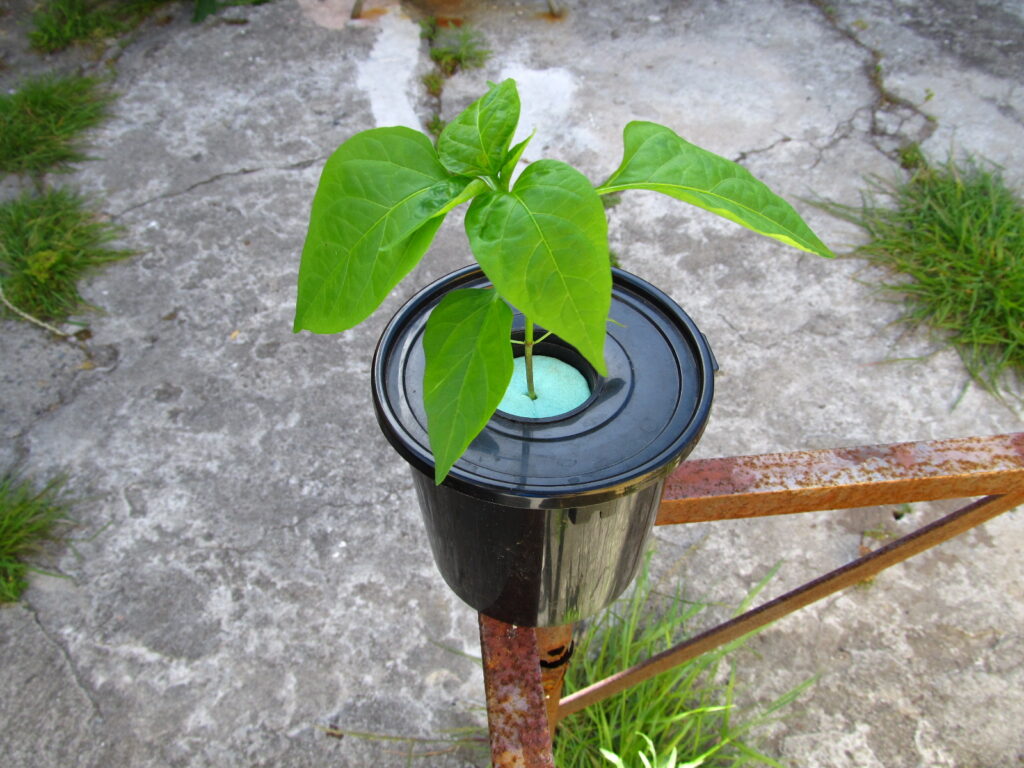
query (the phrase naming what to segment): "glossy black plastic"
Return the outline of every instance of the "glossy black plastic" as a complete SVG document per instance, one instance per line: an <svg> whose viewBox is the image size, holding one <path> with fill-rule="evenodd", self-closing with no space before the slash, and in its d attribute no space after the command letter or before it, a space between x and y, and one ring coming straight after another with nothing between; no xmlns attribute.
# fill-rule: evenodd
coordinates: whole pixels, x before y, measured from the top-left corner
<svg viewBox="0 0 1024 768"><path fill-rule="evenodd" d="M613 269L613 294L605 356L609 375L600 378L573 348L554 338L542 352L575 364L591 383L592 395L581 407L559 417L527 420L498 412L440 485L435 487L421 394L424 359L421 340L428 313L450 289L490 285L478 267L468 267L439 280L413 297L396 315L382 335L373 364L374 403L380 425L391 444L411 465L434 556L443 577L459 596L478 611L510 623L530 626L564 624L597 612L618 597L635 575L658 507L663 480L695 446L708 419L713 391L714 359L705 339L691 320L669 297L633 275ZM522 317L516 316L516 330L522 329Z"/></svg>

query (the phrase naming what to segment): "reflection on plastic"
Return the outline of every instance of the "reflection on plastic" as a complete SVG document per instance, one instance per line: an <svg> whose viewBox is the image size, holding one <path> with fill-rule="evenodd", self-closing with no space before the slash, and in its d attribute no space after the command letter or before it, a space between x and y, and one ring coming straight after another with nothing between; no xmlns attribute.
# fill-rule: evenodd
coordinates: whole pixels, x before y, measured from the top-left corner
<svg viewBox="0 0 1024 768"><path fill-rule="evenodd" d="M637 572L659 505L663 483L658 482L634 494L589 506L548 510L511 508L473 498L445 486L435 486L431 478L413 469L413 476L434 559L445 581L462 600L481 613L519 626L555 626L574 622L600 611L624 591Z"/></svg>

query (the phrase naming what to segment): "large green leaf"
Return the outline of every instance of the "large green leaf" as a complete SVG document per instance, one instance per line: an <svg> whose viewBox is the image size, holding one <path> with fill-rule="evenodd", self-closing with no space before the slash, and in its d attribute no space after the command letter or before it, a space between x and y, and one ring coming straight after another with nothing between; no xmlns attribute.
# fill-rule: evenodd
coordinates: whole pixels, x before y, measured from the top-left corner
<svg viewBox="0 0 1024 768"><path fill-rule="evenodd" d="M778 196L741 166L686 141L665 126L647 122L630 122L624 130L624 158L619 168L597 191L602 194L631 189L645 189L658 191L718 214L745 227L803 250L825 256L833 255L788 203Z"/></svg>
<svg viewBox="0 0 1024 768"><path fill-rule="evenodd" d="M509 78L498 85L492 86L485 95L473 103L445 127L438 138L437 147L441 163L452 173L461 175L497 177L502 168L511 140L519 120L520 103L515 81Z"/></svg>
<svg viewBox="0 0 1024 768"><path fill-rule="evenodd" d="M587 179L572 167L554 160L541 160L526 167L511 191L487 191L476 198L466 214L466 231L478 262L501 295L533 321L575 346L602 375L605 371L603 352L611 294L611 283L607 239L607 222L601 200Z"/></svg>
<svg viewBox="0 0 1024 768"><path fill-rule="evenodd" d="M513 370L511 343L512 311L493 289L460 289L448 293L432 311L425 328L423 342L425 356L424 403L428 419L428 434L435 461L435 482L440 484L455 462L484 427L497 408L508 386Z"/></svg>
<svg viewBox="0 0 1024 768"><path fill-rule="evenodd" d="M294 330L306 329L320 333L334 333L355 326L375 310L391 290L422 258L452 201L457 199L471 180L467 177L452 176L440 163L428 137L404 127L376 128L355 135L337 149L325 166L314 200L300 267Z"/></svg>

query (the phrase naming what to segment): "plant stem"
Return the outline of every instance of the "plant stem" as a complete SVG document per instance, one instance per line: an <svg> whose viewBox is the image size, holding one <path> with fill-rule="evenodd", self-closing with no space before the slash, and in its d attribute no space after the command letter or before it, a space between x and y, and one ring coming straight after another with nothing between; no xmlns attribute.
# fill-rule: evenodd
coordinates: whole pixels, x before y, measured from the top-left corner
<svg viewBox="0 0 1024 768"><path fill-rule="evenodd" d="M49 324L32 316L9 302L0 284L0 302L14 313L26 320L58 336L66 338L70 338L71 334L64 332Z"/></svg>
<svg viewBox="0 0 1024 768"><path fill-rule="evenodd" d="M532 400L536 400L538 396L535 391L533 372L533 357L534 335L534 324L529 318L525 318L526 322L525 343L525 368L527 387L527 395Z"/></svg>

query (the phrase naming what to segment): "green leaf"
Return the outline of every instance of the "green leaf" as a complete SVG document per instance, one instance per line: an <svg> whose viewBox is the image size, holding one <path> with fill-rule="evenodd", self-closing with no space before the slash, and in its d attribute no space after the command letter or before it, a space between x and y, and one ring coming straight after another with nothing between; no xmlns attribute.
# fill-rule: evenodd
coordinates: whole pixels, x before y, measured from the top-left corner
<svg viewBox="0 0 1024 768"><path fill-rule="evenodd" d="M568 165L554 160L542 160L527 166L510 192L492 190L477 197L467 213L465 226L475 257L500 294L530 319L577 348L603 376L605 370L603 352L612 291L607 242L607 222L601 200L586 177Z"/></svg>
<svg viewBox="0 0 1024 768"><path fill-rule="evenodd" d="M334 333L357 325L376 309L391 290L422 258L452 201L458 198L471 180L449 174L440 163L428 137L405 127L377 128L356 134L337 149L325 166L314 200L299 272L295 330L306 329L319 333Z"/></svg>
<svg viewBox="0 0 1024 768"><path fill-rule="evenodd" d="M435 483L440 484L452 466L484 427L497 408L512 376L513 366L511 343L512 311L493 289L460 289L448 293L432 311L425 328L423 342L425 356L424 403L428 420L428 434L435 461Z"/></svg>
<svg viewBox="0 0 1024 768"><path fill-rule="evenodd" d="M833 255L804 222L794 209L741 166L686 141L666 127L648 122L630 122L624 130L624 156L620 167L597 191L602 194L631 189L645 189L660 192L713 212L752 230L803 250L825 256Z"/></svg>
<svg viewBox="0 0 1024 768"><path fill-rule="evenodd" d="M440 161L450 172L461 175L497 177L503 166L508 149L519 119L520 103L515 81L509 78L498 85L492 86L486 94L476 101L446 126L438 138L437 144Z"/></svg>
<svg viewBox="0 0 1024 768"><path fill-rule="evenodd" d="M503 180L503 187L507 189L509 185L509 181L519 162L525 149L535 135L535 130L527 138L510 149L508 153L503 166L499 175L499 179Z"/></svg>
<svg viewBox="0 0 1024 768"><path fill-rule="evenodd" d="M606 748L600 747L599 750L604 758L613 764L617 768L625 768L625 765L620 757Z"/></svg>

